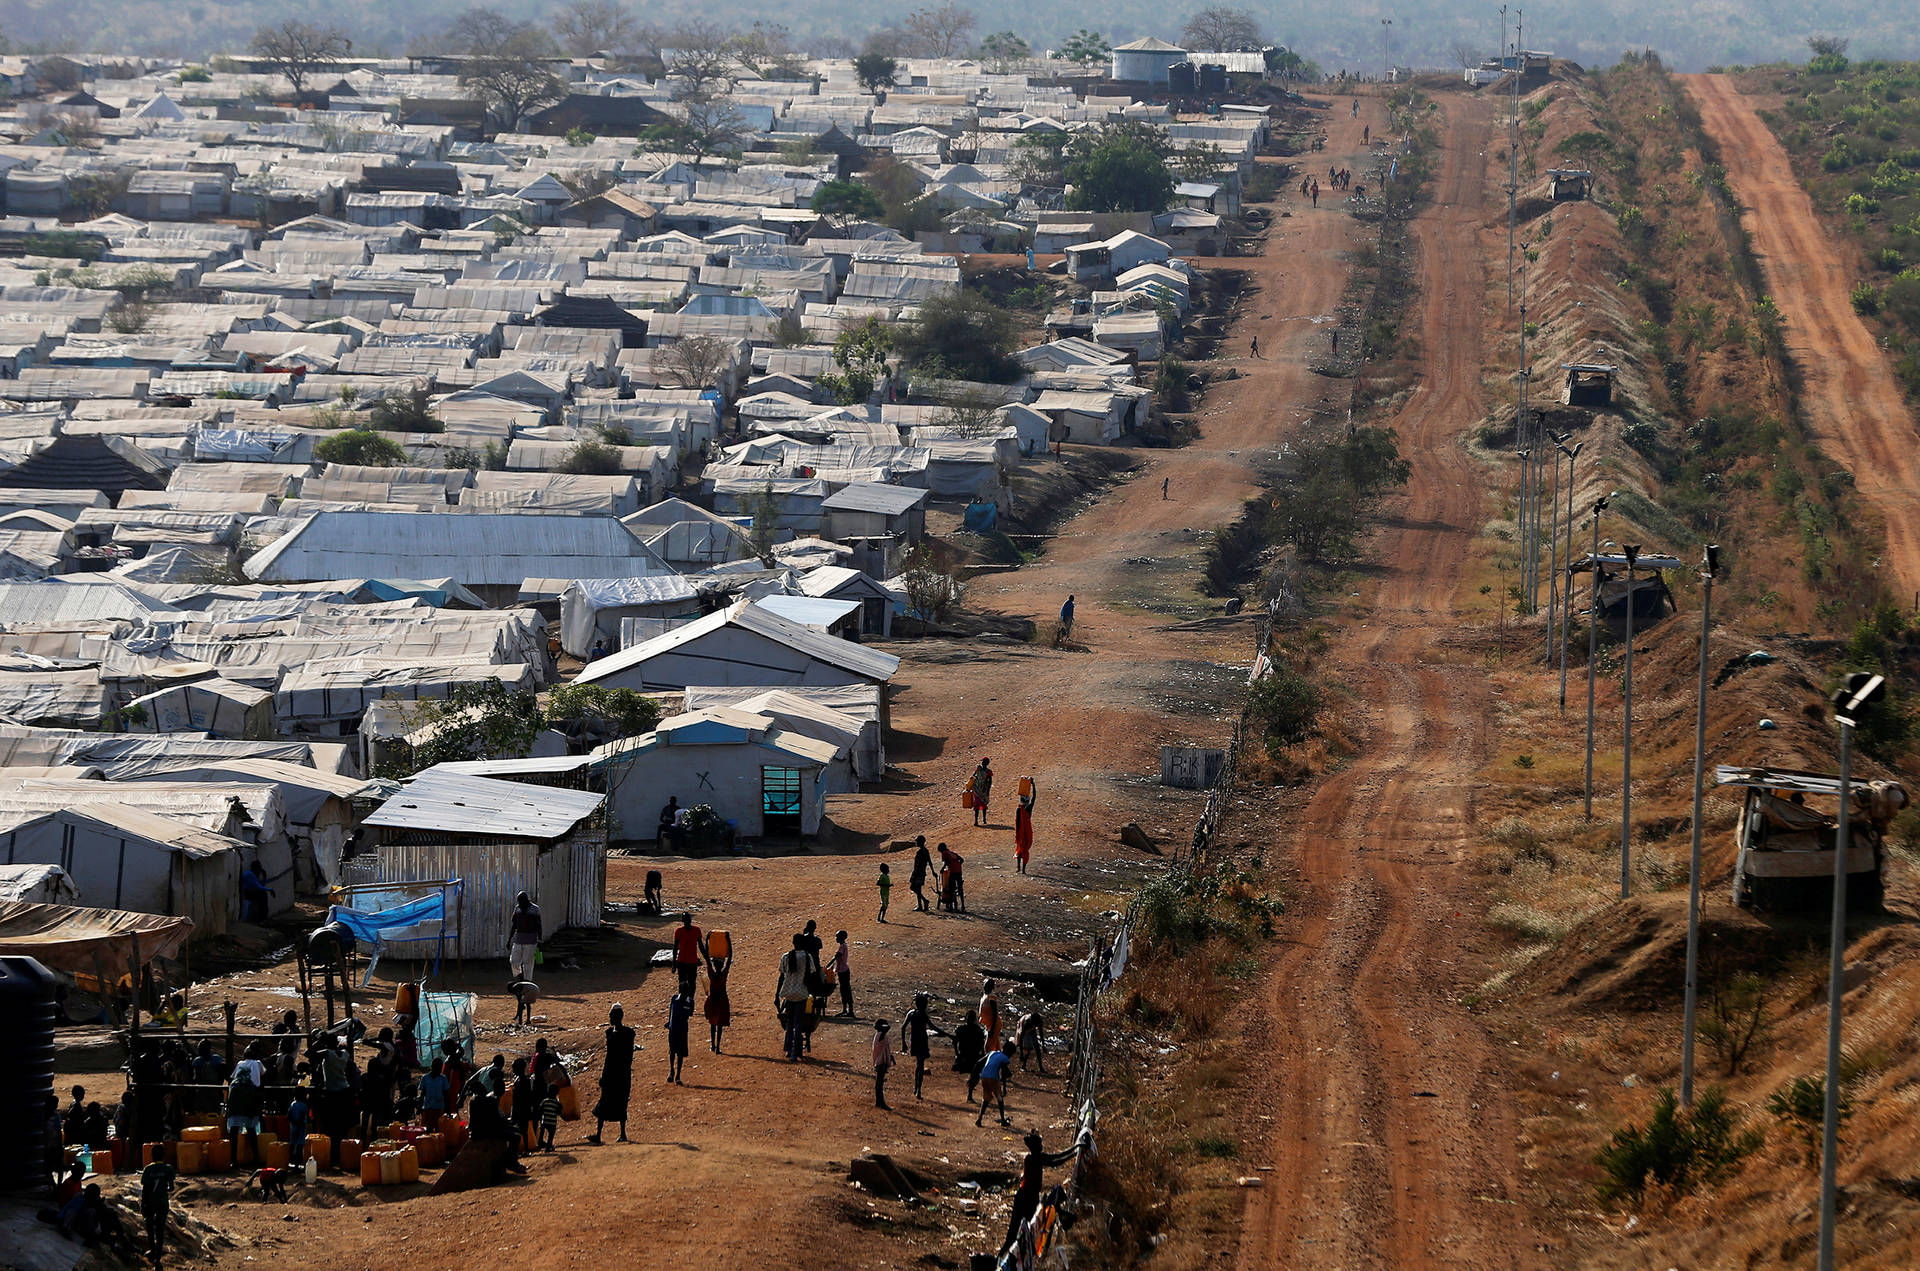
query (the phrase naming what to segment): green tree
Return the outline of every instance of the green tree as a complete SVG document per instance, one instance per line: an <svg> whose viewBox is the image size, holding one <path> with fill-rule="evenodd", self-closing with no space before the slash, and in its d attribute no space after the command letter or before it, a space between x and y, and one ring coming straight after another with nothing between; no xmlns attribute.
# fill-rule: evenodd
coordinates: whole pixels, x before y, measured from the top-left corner
<svg viewBox="0 0 1920 1271"><path fill-rule="evenodd" d="M444 431L444 425L432 412L429 396L426 390L417 388L406 392L383 397L373 403L369 415L372 427L380 431L436 433Z"/></svg>
<svg viewBox="0 0 1920 1271"><path fill-rule="evenodd" d="M858 405L868 401L893 349L893 336L890 327L878 318L870 317L858 326L843 332L834 343L834 359L840 370L821 376L819 382L835 394L836 401L842 405Z"/></svg>
<svg viewBox="0 0 1920 1271"><path fill-rule="evenodd" d="M549 694L543 713L544 725L565 734L576 752L598 745L653 731L661 717L661 708L654 699L624 688L612 688L595 684L571 684L554 688Z"/></svg>
<svg viewBox="0 0 1920 1271"><path fill-rule="evenodd" d="M866 52L854 58L854 69L857 80L863 88L872 93L895 86L898 69L897 59L879 52Z"/></svg>
<svg viewBox="0 0 1920 1271"><path fill-rule="evenodd" d="M407 457L405 450L396 442L378 432L365 428L351 428L321 440L314 447L313 454L316 461L354 466L392 467L405 465Z"/></svg>
<svg viewBox="0 0 1920 1271"><path fill-rule="evenodd" d="M982 39L979 49L980 57L988 63L995 74L1006 74L1014 64L1027 60L1032 56L1032 50L1027 41L1012 31L1002 31L989 34Z"/></svg>
<svg viewBox="0 0 1920 1271"><path fill-rule="evenodd" d="M1111 45L1106 36L1083 27L1067 38L1059 50L1059 55L1070 62L1089 67L1107 62L1111 56Z"/></svg>
<svg viewBox="0 0 1920 1271"><path fill-rule="evenodd" d="M754 499L751 506L751 523L748 537L756 553L765 564L772 565L772 550L778 540L782 516L770 476L763 489Z"/></svg>
<svg viewBox="0 0 1920 1271"><path fill-rule="evenodd" d="M840 229L860 220L881 220L885 214L885 206L879 194L871 188L858 182L847 180L835 180L822 183L809 203L812 211L826 218Z"/></svg>
<svg viewBox="0 0 1920 1271"><path fill-rule="evenodd" d="M398 773L391 769L383 775L395 776L411 774L438 764L482 758L516 758L526 756L545 723L535 693L509 688L498 679L455 685L445 698L423 700L408 714L414 735L426 734L410 747Z"/></svg>
<svg viewBox="0 0 1920 1271"><path fill-rule="evenodd" d="M963 289L957 292L931 297L921 305L915 318L901 327L896 340L909 362L919 368L937 361L946 377L996 383L1011 382L1019 377L1022 368L1011 358L1019 337L1015 317L977 292Z"/></svg>
<svg viewBox="0 0 1920 1271"><path fill-rule="evenodd" d="M618 475L624 470L622 456L615 447L597 441L583 440L576 444L554 467L555 471L568 474L609 476Z"/></svg>
<svg viewBox="0 0 1920 1271"><path fill-rule="evenodd" d="M1233 165L1221 147L1211 142L1198 142L1179 152L1175 165L1180 178L1189 181L1214 181L1223 169Z"/></svg>
<svg viewBox="0 0 1920 1271"><path fill-rule="evenodd" d="M1066 145L1065 178L1071 188L1066 202L1070 210L1104 212L1162 212L1171 203L1176 182L1166 159L1170 149L1165 132L1150 125L1128 122L1076 134Z"/></svg>

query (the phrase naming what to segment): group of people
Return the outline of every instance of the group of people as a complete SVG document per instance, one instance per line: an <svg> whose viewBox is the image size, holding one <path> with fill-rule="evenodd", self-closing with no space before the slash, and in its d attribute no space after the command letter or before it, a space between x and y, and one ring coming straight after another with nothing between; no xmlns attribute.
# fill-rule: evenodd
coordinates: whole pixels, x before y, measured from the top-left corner
<svg viewBox="0 0 1920 1271"><path fill-rule="evenodd" d="M1352 175L1351 170L1334 167L1329 168L1329 182L1333 189L1351 188L1352 182Z"/></svg>

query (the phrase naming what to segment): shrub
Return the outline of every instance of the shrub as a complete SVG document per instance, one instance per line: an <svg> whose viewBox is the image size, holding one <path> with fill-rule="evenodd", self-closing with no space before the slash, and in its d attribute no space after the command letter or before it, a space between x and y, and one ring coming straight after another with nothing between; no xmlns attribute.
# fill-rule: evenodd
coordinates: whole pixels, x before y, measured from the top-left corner
<svg viewBox="0 0 1920 1271"><path fill-rule="evenodd" d="M178 78L181 83L201 83L210 82L213 78L211 73L207 68L199 66L190 66L185 68L179 73Z"/></svg>
<svg viewBox="0 0 1920 1271"><path fill-rule="evenodd" d="M924 543L907 556L900 582L906 592L909 611L930 625L946 621L957 608L962 590L960 580L949 571L941 568L928 547Z"/></svg>
<svg viewBox="0 0 1920 1271"><path fill-rule="evenodd" d="M1727 1077L1735 1076L1751 1047L1770 1031L1773 1021L1767 1009L1764 980L1753 974L1737 974L1712 985L1709 994L1709 1010L1699 1025L1699 1034L1725 1066Z"/></svg>
<svg viewBox="0 0 1920 1271"><path fill-rule="evenodd" d="M908 360L916 366L938 360L948 377L991 383L1013 382L1023 369L1010 357L1018 342L1017 320L976 291L964 290L930 298L921 305L915 319L900 328L897 342Z"/></svg>
<svg viewBox="0 0 1920 1271"><path fill-rule="evenodd" d="M313 455L318 462L356 466L387 467L402 466L406 461L406 452L398 443L371 429L352 428L321 440L314 446Z"/></svg>
<svg viewBox="0 0 1920 1271"><path fill-rule="evenodd" d="M1824 1077L1803 1076L1794 1079L1768 1097L1767 1109L1790 1132L1802 1141L1808 1165L1818 1166L1824 1134L1825 1096L1826 1090ZM1838 1099L1838 1114L1842 1127L1851 1114L1853 1102L1843 1088Z"/></svg>
<svg viewBox="0 0 1920 1271"><path fill-rule="evenodd" d="M580 148L591 144L595 139L595 134L585 128L576 126L567 130L563 138L566 145L575 148Z"/></svg>
<svg viewBox="0 0 1920 1271"><path fill-rule="evenodd" d="M568 474L611 476L623 472L623 458L615 447L596 441L584 440L573 446L555 467L555 471Z"/></svg>
<svg viewBox="0 0 1920 1271"><path fill-rule="evenodd" d="M428 393L423 389L415 389L402 394L382 397L374 403L369 413L371 425L380 431L436 433L444 431L444 425L431 411Z"/></svg>
<svg viewBox="0 0 1920 1271"><path fill-rule="evenodd" d="M1844 207L1849 214L1860 215L1870 215L1876 213L1880 210L1880 204L1878 200L1857 193L1848 196Z"/></svg>
<svg viewBox="0 0 1920 1271"><path fill-rule="evenodd" d="M1853 308L1857 314L1871 316L1879 313L1882 305L1881 291L1869 283L1863 281L1853 287L1850 296Z"/></svg>
<svg viewBox="0 0 1920 1271"><path fill-rule="evenodd" d="M1724 1092L1714 1087L1705 1090L1692 1110L1681 1110L1674 1090L1664 1087L1657 1095L1653 1115L1645 1128L1629 1124L1615 1133L1596 1158L1604 1176L1597 1189L1601 1200L1640 1202L1650 1181L1683 1194L1722 1179L1745 1157L1760 1149L1764 1138L1758 1130L1739 1131L1739 1115L1726 1104Z"/></svg>
<svg viewBox="0 0 1920 1271"><path fill-rule="evenodd" d="M1261 732L1270 754L1285 746L1305 741L1312 735L1325 701L1320 688L1311 678L1284 658L1274 657L1269 672L1250 687L1248 707L1249 718Z"/></svg>

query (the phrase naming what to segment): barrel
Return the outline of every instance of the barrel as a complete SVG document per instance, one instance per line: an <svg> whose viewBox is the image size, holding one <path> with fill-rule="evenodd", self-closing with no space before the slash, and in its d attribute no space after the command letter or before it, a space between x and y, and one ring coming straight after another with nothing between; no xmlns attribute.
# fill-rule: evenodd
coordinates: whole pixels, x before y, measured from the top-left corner
<svg viewBox="0 0 1920 1271"><path fill-rule="evenodd" d="M290 1163L290 1152L288 1143L277 1141L263 1142L262 1147L266 1166L277 1169L287 1169Z"/></svg>
<svg viewBox="0 0 1920 1271"><path fill-rule="evenodd" d="M44 1188L48 1178L45 1137L48 1108L53 1099L55 998L55 978L42 964L30 957L0 957L0 1035L8 1040L0 1049L0 1090L7 1094L0 1102L0 1192Z"/></svg>
<svg viewBox="0 0 1920 1271"><path fill-rule="evenodd" d="M731 954L731 941L730 934L725 931L713 931L708 934L707 943L709 957L717 960L729 958Z"/></svg>
<svg viewBox="0 0 1920 1271"><path fill-rule="evenodd" d="M178 1144L177 1155L177 1166L179 1173L187 1175L196 1175L204 1172L205 1166L204 1149L206 1145L196 1142L183 1141Z"/></svg>
<svg viewBox="0 0 1920 1271"><path fill-rule="evenodd" d="M382 1180L382 1156L379 1152L368 1151L358 1157L358 1166L363 1186L378 1185Z"/></svg>

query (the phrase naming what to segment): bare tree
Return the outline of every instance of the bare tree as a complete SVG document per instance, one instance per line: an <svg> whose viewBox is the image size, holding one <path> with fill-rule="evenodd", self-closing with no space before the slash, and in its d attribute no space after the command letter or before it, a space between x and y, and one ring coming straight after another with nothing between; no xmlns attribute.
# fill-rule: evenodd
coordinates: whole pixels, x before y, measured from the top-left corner
<svg viewBox="0 0 1920 1271"><path fill-rule="evenodd" d="M710 96L689 99L684 102L686 117L682 142L697 168L708 156L735 154L739 151L749 130L749 123L727 96Z"/></svg>
<svg viewBox="0 0 1920 1271"><path fill-rule="evenodd" d="M1194 14L1183 27L1183 40L1189 50L1200 52L1218 52L1257 49L1265 42L1260 24L1254 16L1246 10L1223 7L1211 7Z"/></svg>
<svg viewBox="0 0 1920 1271"><path fill-rule="evenodd" d="M790 30L783 23L755 21L750 28L732 39L732 52L739 65L764 79L791 79L803 77L805 61L794 47Z"/></svg>
<svg viewBox="0 0 1920 1271"><path fill-rule="evenodd" d="M1452 43L1451 50L1456 60L1464 70L1477 66L1484 56L1481 46L1471 40L1457 40Z"/></svg>
<svg viewBox="0 0 1920 1271"><path fill-rule="evenodd" d="M491 8L473 8L457 17L437 40L430 39L417 50L422 53L441 52L480 55L496 50L519 31L521 24Z"/></svg>
<svg viewBox="0 0 1920 1271"><path fill-rule="evenodd" d="M729 90L736 65L736 35L724 27L704 19L696 19L667 32L663 37L662 59L667 74L682 82L677 95L688 98L708 97Z"/></svg>
<svg viewBox="0 0 1920 1271"><path fill-rule="evenodd" d="M735 351L731 342L714 336L690 336L660 349L654 358L654 363L664 375L681 388L703 389L715 386L723 373L734 361Z"/></svg>
<svg viewBox="0 0 1920 1271"><path fill-rule="evenodd" d="M939 410L933 415L932 424L946 428L957 437L970 440L983 438L999 432L1006 424L1000 412L1002 404L989 394L973 388L963 388L946 395Z"/></svg>
<svg viewBox="0 0 1920 1271"><path fill-rule="evenodd" d="M253 35L251 47L261 58L273 64L288 81L295 99L302 97L307 79L324 65L341 57L351 50L351 41L340 27L289 19L275 26L261 28Z"/></svg>
<svg viewBox="0 0 1920 1271"><path fill-rule="evenodd" d="M950 57L967 50L979 21L974 13L950 1L937 7L929 6L909 14L902 27L916 49L922 56Z"/></svg>
<svg viewBox="0 0 1920 1271"><path fill-rule="evenodd" d="M563 49L572 56L585 57L603 53L635 52L642 44L640 25L633 15L616 0L574 0L557 12L553 19L553 31Z"/></svg>
<svg viewBox="0 0 1920 1271"><path fill-rule="evenodd" d="M566 84L547 63L557 52L549 35L530 24L519 24L502 40L487 50L474 54L464 65L459 78L460 85L477 90L508 131L517 130L524 118L539 107L559 101L567 94Z"/></svg>

